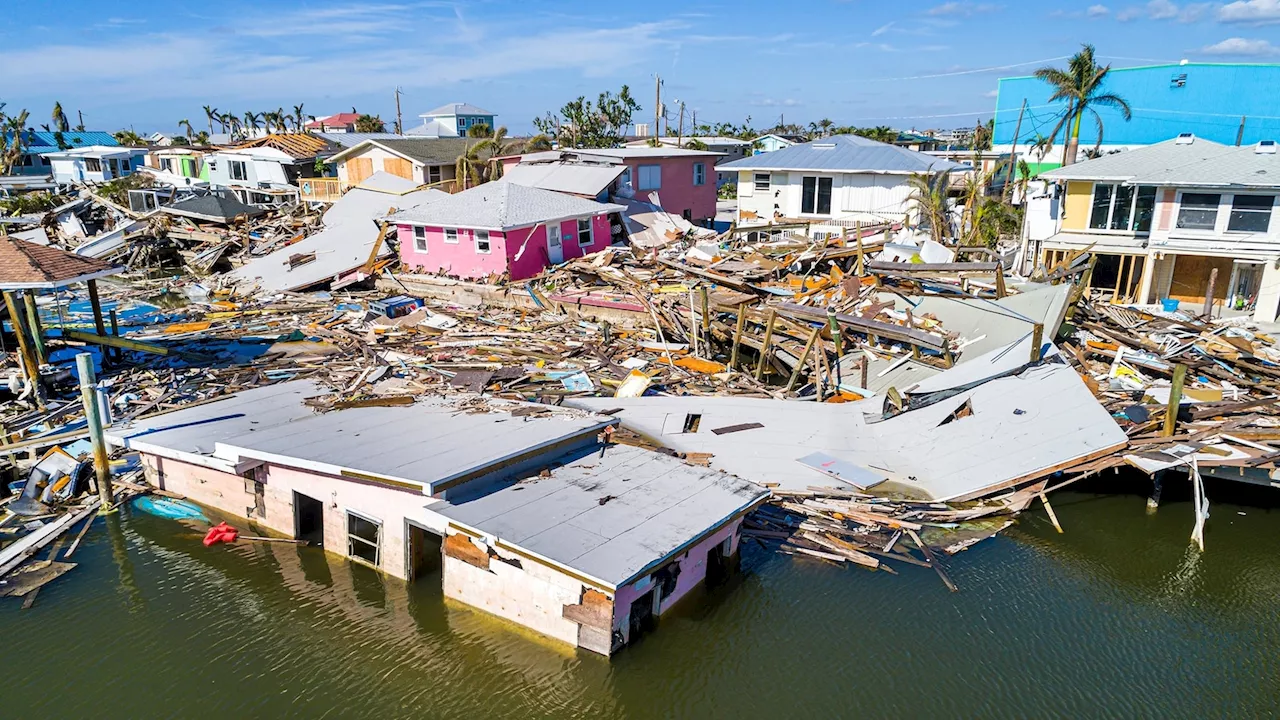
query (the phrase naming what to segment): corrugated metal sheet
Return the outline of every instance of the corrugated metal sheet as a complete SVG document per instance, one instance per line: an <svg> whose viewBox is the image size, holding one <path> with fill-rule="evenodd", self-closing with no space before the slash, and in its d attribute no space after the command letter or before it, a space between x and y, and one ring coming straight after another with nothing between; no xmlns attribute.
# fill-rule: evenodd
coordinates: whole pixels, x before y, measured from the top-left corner
<svg viewBox="0 0 1280 720"><path fill-rule="evenodd" d="M1280 139L1280 119L1275 111L1275 98L1280 96L1280 64L1231 64L1189 63L1113 69L1104 85L1104 91L1116 93L1128 101L1134 114L1128 123L1115 109L1098 108L1104 124L1104 141L1109 144L1153 144L1187 132L1222 143L1234 144L1241 121L1245 117L1243 143L1251 144L1264 139ZM1036 135L1049 135L1066 105L1062 102L1048 103L1051 92L1047 84L1033 77L1001 78L998 90L994 142L1001 145L1011 143L1020 108L1025 98L1029 108L1019 132L1019 144L1034 142ZM1093 145L1097 132L1091 116L1082 123L1081 144Z"/></svg>
<svg viewBox="0 0 1280 720"><path fill-rule="evenodd" d="M722 171L759 169L780 170L806 170L840 172L888 173L913 173L966 170L964 166L921 153L854 135L837 135L717 165L717 170Z"/></svg>

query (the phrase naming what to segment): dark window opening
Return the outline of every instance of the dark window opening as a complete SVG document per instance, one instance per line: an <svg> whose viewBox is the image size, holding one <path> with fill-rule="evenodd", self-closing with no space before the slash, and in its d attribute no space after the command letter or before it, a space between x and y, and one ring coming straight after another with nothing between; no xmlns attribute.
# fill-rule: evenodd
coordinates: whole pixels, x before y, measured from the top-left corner
<svg viewBox="0 0 1280 720"><path fill-rule="evenodd" d="M323 520L324 508L322 501L294 492L293 501L295 520L295 539L306 541L309 544L323 547L324 531L324 524Z"/></svg>
<svg viewBox="0 0 1280 720"><path fill-rule="evenodd" d="M687 414L683 426L682 433L696 433L700 424L701 416L700 414Z"/></svg>
<svg viewBox="0 0 1280 720"><path fill-rule="evenodd" d="M364 561L376 566L379 560L379 545L381 528L382 524L348 512L348 553L350 557Z"/></svg>

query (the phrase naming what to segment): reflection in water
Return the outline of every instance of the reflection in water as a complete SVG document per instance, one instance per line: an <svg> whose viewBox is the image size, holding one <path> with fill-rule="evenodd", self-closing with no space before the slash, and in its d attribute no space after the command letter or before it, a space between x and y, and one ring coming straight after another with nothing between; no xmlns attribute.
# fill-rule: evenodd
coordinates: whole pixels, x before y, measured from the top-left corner
<svg viewBox="0 0 1280 720"><path fill-rule="evenodd" d="M1280 588L1280 541L1264 511L1238 517L1217 503L1209 554L1187 555L1187 509L1166 493L1160 513L1145 516L1145 497L1058 496L1054 504L1067 533L1059 536L1041 513L1029 513L1008 535L959 554L948 563L961 592L948 593L931 570L906 566L895 576L800 561L744 544L743 574L661 620L659 631L610 660L540 638L523 628L441 598L439 570L409 585L320 550L281 543L245 543L205 549L197 529L141 514L106 519L106 532L92 530L75 556L79 567L47 588L30 612L0 601L0 629L8 647L41 649L6 665L6 686L41 689L3 697L3 717L148 717L204 715L247 717L509 717L513 718L847 716L856 705L859 715L1004 717L1049 714L1083 716L1266 715L1274 703L1280 643L1273 605ZM66 667L122 667L116 673L67 673ZM1190 663L1196 673L1169 673Z"/></svg>

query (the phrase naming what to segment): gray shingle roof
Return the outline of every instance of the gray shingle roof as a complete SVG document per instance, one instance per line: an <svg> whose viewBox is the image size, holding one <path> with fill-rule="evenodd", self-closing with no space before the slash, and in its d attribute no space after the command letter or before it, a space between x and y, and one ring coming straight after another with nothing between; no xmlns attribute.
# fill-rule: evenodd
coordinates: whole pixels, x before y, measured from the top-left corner
<svg viewBox="0 0 1280 720"><path fill-rule="evenodd" d="M344 148L350 148L366 140L379 140L404 139L405 135L398 135L394 133L356 133L314 132L314 134Z"/></svg>
<svg viewBox="0 0 1280 720"><path fill-rule="evenodd" d="M347 148L330 158L329 162L340 162L359 155L371 146L379 146L391 152L427 165L452 165L469 145L480 141L474 139L451 137L444 138L430 137L406 137L397 139L370 139Z"/></svg>
<svg viewBox="0 0 1280 720"><path fill-rule="evenodd" d="M839 172L894 173L901 174L961 170L969 170L965 166L900 147L852 135L837 135L717 165L717 170L806 170Z"/></svg>
<svg viewBox="0 0 1280 720"><path fill-rule="evenodd" d="M398 212L391 216L392 222L440 226L503 230L530 226L543 222L625 210L621 205L601 203L557 192L497 181L481 185L433 202L427 205Z"/></svg>
<svg viewBox="0 0 1280 720"><path fill-rule="evenodd" d="M449 103L423 114L419 117L428 117L454 115L493 115L495 114L468 103Z"/></svg>
<svg viewBox="0 0 1280 720"><path fill-rule="evenodd" d="M1193 166L1236 149L1197 137L1191 144L1178 144L1174 139L1144 147L1123 151L1040 173L1041 178L1053 180L1108 180L1125 182L1136 178L1162 174L1176 168Z"/></svg>

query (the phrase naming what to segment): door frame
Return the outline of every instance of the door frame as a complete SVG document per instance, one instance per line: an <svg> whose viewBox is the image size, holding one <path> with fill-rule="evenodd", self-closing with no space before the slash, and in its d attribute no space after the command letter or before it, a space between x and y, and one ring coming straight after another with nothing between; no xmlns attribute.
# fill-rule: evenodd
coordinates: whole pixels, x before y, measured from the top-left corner
<svg viewBox="0 0 1280 720"><path fill-rule="evenodd" d="M547 225L547 249L549 262L553 265L559 264L564 261L564 249L563 237L559 223ZM552 232L553 228L555 232L556 242L554 247L557 252L553 252L553 246L551 242Z"/></svg>

